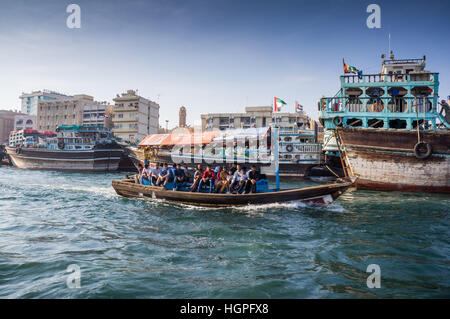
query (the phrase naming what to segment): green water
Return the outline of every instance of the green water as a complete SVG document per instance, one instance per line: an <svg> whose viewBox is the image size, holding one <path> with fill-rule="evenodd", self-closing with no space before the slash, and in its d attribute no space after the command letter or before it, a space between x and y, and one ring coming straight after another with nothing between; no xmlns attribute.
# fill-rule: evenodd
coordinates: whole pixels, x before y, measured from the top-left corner
<svg viewBox="0 0 450 319"><path fill-rule="evenodd" d="M203 209L161 201L120 198L111 187L111 180L123 177L122 173L90 174L19 170L3 167L0 171L0 298L283 298L411 298L450 297L450 195L349 191L328 207L291 203L228 209ZM369 289L366 284L368 264L379 264L381 271L381 288ZM77 264L81 270L80 288L67 288L67 266ZM285 187L308 185L313 182L290 180L281 184Z"/></svg>

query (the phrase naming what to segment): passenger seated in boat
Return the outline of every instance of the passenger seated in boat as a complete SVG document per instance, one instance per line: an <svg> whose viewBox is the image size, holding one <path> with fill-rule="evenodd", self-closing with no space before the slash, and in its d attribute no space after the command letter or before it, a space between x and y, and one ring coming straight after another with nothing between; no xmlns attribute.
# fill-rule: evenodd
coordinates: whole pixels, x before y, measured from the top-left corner
<svg viewBox="0 0 450 319"><path fill-rule="evenodd" d="M171 168L168 169L169 173L169 182L174 182L175 175L174 174L174 173L176 169L176 164L173 164Z"/></svg>
<svg viewBox="0 0 450 319"><path fill-rule="evenodd" d="M164 163L162 168L159 174L156 184L156 186L166 186L166 185L169 181L170 174L169 170L168 165L167 163Z"/></svg>
<svg viewBox="0 0 450 319"><path fill-rule="evenodd" d="M233 170L231 167L228 171L227 176L227 180L226 185L227 189L227 193L231 193L232 191L232 182L234 174Z"/></svg>
<svg viewBox="0 0 450 319"><path fill-rule="evenodd" d="M237 193L241 193L241 191L245 188L247 181L248 177L246 173L246 169L244 168L242 168L238 176L239 176L239 181L238 188L236 192Z"/></svg>
<svg viewBox="0 0 450 319"><path fill-rule="evenodd" d="M135 181L137 184L141 184L142 183L141 178L142 180L142 175L144 167L143 166L141 163L138 163L138 173L139 174L135 175Z"/></svg>
<svg viewBox="0 0 450 319"><path fill-rule="evenodd" d="M192 177L190 172L189 171L187 163L184 163L182 167L180 168L184 171L185 175L186 182L192 182Z"/></svg>
<svg viewBox="0 0 450 319"><path fill-rule="evenodd" d="M146 185L150 185L151 179L151 171L148 163L145 163L144 168L142 172L142 184Z"/></svg>
<svg viewBox="0 0 450 319"><path fill-rule="evenodd" d="M191 192L195 192L197 189L202 178L203 174L203 168L201 164L198 164L196 170L194 174L193 181L193 183L190 188L191 190Z"/></svg>
<svg viewBox="0 0 450 319"><path fill-rule="evenodd" d="M176 165L176 169L174 172L174 183L173 190L176 191L186 183L184 170L182 169L180 164L178 164Z"/></svg>
<svg viewBox="0 0 450 319"><path fill-rule="evenodd" d="M215 188L215 192L218 193L223 193L226 188L227 184L227 171L225 166L223 166L219 173L218 172L217 177L215 183L216 187Z"/></svg>
<svg viewBox="0 0 450 319"><path fill-rule="evenodd" d="M204 172L201 181L200 181L198 190L200 191L201 190L203 186L209 186L209 192L212 193L214 184L215 176L214 172L211 170L211 166L208 164L205 171Z"/></svg>
<svg viewBox="0 0 450 319"><path fill-rule="evenodd" d="M231 183L229 187L229 191L232 192L233 192L239 183L240 178L240 174L241 168L240 164L237 164L236 167L236 169L231 180Z"/></svg>
<svg viewBox="0 0 450 319"><path fill-rule="evenodd" d="M248 173L248 179L247 179L244 193L246 194L251 193L255 193L256 191L256 182L260 179L260 175L258 171L256 170L256 166L252 164L251 169Z"/></svg>
<svg viewBox="0 0 450 319"><path fill-rule="evenodd" d="M158 179L161 171L160 164L161 163L156 163L154 168L150 168L151 176L151 183L152 185L156 185Z"/></svg>

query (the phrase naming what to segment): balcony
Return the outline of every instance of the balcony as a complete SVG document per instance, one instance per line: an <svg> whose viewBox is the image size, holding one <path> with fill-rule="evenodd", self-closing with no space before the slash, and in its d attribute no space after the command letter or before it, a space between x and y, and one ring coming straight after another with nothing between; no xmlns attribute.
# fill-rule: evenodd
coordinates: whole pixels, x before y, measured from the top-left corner
<svg viewBox="0 0 450 319"><path fill-rule="evenodd" d="M438 73L412 73L408 74L369 74L360 76L358 75L345 75L341 76L341 87L356 86L370 86L375 83L379 85L382 83L384 85L395 86L397 82L404 84L409 82L422 82L426 85L434 85L434 83L438 83ZM414 83L414 85L419 85L416 83Z"/></svg>
<svg viewBox="0 0 450 319"><path fill-rule="evenodd" d="M113 123L119 122L123 123L121 122L137 122L138 120L137 116L136 118L125 117L123 118L114 117L116 118L113 118Z"/></svg>

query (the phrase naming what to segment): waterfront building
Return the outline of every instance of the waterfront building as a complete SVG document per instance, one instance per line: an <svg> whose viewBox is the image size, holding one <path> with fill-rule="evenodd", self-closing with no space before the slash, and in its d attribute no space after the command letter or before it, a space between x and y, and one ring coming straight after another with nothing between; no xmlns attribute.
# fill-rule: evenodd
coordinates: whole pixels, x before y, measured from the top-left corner
<svg viewBox="0 0 450 319"><path fill-rule="evenodd" d="M15 120L15 116L20 115L25 115L17 112L18 111L8 110L0 110L0 144L3 143L8 142L10 132L14 130Z"/></svg>
<svg viewBox="0 0 450 319"><path fill-rule="evenodd" d="M113 99L115 103L112 110L113 113L112 118L113 126L112 131L116 137L132 143L136 143L140 141L149 134L158 133L159 125L159 104L136 94L136 91L132 90L128 90L127 92L117 96Z"/></svg>
<svg viewBox="0 0 450 319"><path fill-rule="evenodd" d="M82 126L91 126L104 127L108 129L112 129L112 110L113 106L106 102L99 103L90 103L83 106L83 115Z"/></svg>
<svg viewBox="0 0 450 319"><path fill-rule="evenodd" d="M93 97L85 94L78 94L64 99L52 100L43 100L38 102L37 125L38 130L46 130L55 131L58 126L65 125L83 125L83 109L89 110L89 105L101 105L101 103L94 101Z"/></svg>
<svg viewBox="0 0 450 319"><path fill-rule="evenodd" d="M19 114L14 116L14 126L13 130L15 131L27 129L32 130L36 129L37 122L37 117L34 115L23 114Z"/></svg>
<svg viewBox="0 0 450 319"><path fill-rule="evenodd" d="M32 115L37 115L38 104L40 100L41 101L64 99L71 97L60 93L48 90L40 90L38 91L34 91L30 93L24 93L19 97L21 100L21 109L22 113Z"/></svg>
<svg viewBox="0 0 450 319"><path fill-rule="evenodd" d="M311 128L311 119L303 112L296 113L284 112L273 112L273 106L249 106L245 108L245 113L210 113L201 115L202 125L202 130L210 130L214 128L221 130L224 130L236 128L250 128L267 127L273 125L274 123L287 124L298 126L302 128Z"/></svg>

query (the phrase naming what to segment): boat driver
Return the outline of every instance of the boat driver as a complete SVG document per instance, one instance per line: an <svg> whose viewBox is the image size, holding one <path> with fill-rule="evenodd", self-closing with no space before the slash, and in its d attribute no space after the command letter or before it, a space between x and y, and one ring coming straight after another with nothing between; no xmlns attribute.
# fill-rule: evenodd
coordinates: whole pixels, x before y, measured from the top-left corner
<svg viewBox="0 0 450 319"><path fill-rule="evenodd" d="M255 193L256 191L256 182L260 179L260 175L258 171L256 170L256 166L252 164L251 169L248 173L248 180L247 180L244 193Z"/></svg>

